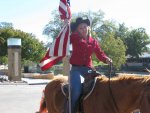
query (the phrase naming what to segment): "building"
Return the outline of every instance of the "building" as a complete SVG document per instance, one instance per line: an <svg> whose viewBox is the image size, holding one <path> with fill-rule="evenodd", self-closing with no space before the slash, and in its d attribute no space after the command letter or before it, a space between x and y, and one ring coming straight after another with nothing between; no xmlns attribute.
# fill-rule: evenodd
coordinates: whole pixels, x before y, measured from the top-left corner
<svg viewBox="0 0 150 113"><path fill-rule="evenodd" d="M124 67L124 69L131 71L145 71L146 67L148 69L150 69L150 53L144 52L146 53L144 53L138 58L133 58L128 56L126 63Z"/></svg>

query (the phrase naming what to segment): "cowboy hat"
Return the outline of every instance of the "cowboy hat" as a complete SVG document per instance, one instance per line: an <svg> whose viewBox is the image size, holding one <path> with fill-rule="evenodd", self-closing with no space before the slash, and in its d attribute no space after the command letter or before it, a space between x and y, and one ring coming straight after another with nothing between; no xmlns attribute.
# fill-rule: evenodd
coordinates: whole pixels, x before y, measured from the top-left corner
<svg viewBox="0 0 150 113"><path fill-rule="evenodd" d="M87 19L80 18L82 17L78 17L75 22L72 22L71 25L71 31L74 32L77 28L79 24L84 23L88 25L86 26L90 26L90 21L87 17Z"/></svg>

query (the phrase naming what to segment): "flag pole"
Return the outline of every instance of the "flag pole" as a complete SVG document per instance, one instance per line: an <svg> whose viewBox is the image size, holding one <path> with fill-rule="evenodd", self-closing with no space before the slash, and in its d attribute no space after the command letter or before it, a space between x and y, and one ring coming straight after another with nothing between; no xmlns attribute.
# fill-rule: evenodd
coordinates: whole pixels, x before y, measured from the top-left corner
<svg viewBox="0 0 150 113"><path fill-rule="evenodd" d="M70 57L68 54L65 58L64 56L63 63L63 74L68 76L68 83L69 83L68 87L69 91L68 102L68 104L67 107L68 105L67 110L69 107L69 113L71 113L71 91L70 78L70 65L69 61Z"/></svg>
<svg viewBox="0 0 150 113"><path fill-rule="evenodd" d="M70 43L70 38L68 39L69 41L68 40L69 44L68 42L67 46L68 44L67 48L68 46L67 51L67 55L64 57L63 62L63 74L68 76L68 84L69 82L68 89L69 89L68 92L69 92L68 101L67 110L69 107L69 113L71 113L72 109L71 111L71 87L70 74L70 52L69 45ZM64 22L64 24L69 24L69 30L70 28L70 20L69 19L65 19ZM70 30L69 32L69 37L70 35Z"/></svg>
<svg viewBox="0 0 150 113"><path fill-rule="evenodd" d="M71 113L72 109L71 111L71 86L70 75L70 71L68 76L69 86L69 113Z"/></svg>

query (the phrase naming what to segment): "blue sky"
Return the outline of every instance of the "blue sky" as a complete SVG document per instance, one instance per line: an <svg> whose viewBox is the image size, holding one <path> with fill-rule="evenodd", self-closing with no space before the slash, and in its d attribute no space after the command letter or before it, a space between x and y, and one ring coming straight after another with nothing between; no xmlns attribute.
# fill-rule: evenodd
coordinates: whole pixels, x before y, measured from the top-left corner
<svg viewBox="0 0 150 113"><path fill-rule="evenodd" d="M12 22L14 26L15 29L19 29L23 31L35 34L38 39L40 40L44 40L48 39L46 37L42 35L42 32L44 27L49 21L51 17L51 11L58 8L59 4L59 0L0 0L0 22ZM105 18L108 19L112 19L119 23L123 23L124 22L127 27L132 28L137 28L142 27L146 28L147 33L150 35L150 12L149 14L150 9L149 4L149 0L78 0L80 1L74 0L70 0L71 4L71 9L73 13L75 12L86 11L91 10L96 11L100 9L105 13Z"/></svg>

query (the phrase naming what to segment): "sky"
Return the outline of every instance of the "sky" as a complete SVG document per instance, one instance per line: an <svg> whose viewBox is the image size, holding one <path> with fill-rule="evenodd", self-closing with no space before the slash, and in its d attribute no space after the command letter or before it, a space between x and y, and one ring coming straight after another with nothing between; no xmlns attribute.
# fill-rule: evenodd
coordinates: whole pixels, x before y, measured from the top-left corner
<svg viewBox="0 0 150 113"><path fill-rule="evenodd" d="M45 41L43 42L49 41L49 38L41 34L46 24L50 21L51 17L51 13L54 9L58 9L59 4L59 0L0 0L0 22L12 22L15 29L19 29L25 32L32 33L41 41ZM149 14L150 9L149 4L149 0L70 0L71 4L71 9L72 13L80 12L85 11L90 11L88 10L95 11L101 10L106 14L104 15L105 19L114 20L118 23L125 23L125 24L128 28L132 28L134 29L142 27L146 29L146 31L150 36L150 12Z"/></svg>

